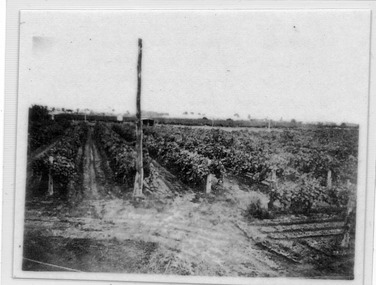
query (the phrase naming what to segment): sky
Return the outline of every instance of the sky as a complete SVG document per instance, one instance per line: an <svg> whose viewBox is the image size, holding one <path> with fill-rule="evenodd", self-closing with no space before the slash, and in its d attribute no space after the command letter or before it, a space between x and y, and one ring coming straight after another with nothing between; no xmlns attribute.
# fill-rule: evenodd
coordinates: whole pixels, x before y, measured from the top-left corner
<svg viewBox="0 0 376 285"><path fill-rule="evenodd" d="M100 111L135 112L136 105L138 37L143 39L142 78L142 110L166 112L173 116L183 116L184 112L201 113L208 117L232 117L236 112L242 118L263 118L305 121L363 122L367 114L369 67L370 12L365 10L318 10L180 11L22 11L20 21L19 99L27 103L75 109L87 108Z"/></svg>

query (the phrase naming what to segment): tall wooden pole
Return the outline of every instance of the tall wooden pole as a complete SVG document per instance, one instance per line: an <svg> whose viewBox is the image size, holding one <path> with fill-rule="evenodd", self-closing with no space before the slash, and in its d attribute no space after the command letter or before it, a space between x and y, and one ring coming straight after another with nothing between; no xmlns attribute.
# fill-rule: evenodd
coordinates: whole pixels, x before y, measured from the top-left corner
<svg viewBox="0 0 376 285"><path fill-rule="evenodd" d="M142 189L143 183L143 175L144 177L143 168L142 142L142 131L141 108L141 82L142 60L142 39L138 39L138 46L139 50L138 52L137 75L137 88L136 111L137 109L136 116L136 150L137 154L136 165L136 171L137 171L135 179L133 195L135 199L139 199L143 197Z"/></svg>

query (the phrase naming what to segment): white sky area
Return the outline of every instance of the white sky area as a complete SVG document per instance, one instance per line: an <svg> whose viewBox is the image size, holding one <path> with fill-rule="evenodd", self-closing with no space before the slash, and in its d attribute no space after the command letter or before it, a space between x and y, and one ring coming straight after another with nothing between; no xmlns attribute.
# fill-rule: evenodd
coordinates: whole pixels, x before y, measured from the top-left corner
<svg viewBox="0 0 376 285"><path fill-rule="evenodd" d="M104 111L135 112L137 83L136 71L138 47L137 38L143 38L142 87L142 110L162 112L180 116L186 111L204 114L209 117L233 117L236 112L244 119L250 114L252 118L264 118L306 121L363 122L367 115L369 66L370 12L365 10L296 10L262 11L21 11L20 35L19 100L27 100L28 104L38 104L76 109L86 108Z"/></svg>

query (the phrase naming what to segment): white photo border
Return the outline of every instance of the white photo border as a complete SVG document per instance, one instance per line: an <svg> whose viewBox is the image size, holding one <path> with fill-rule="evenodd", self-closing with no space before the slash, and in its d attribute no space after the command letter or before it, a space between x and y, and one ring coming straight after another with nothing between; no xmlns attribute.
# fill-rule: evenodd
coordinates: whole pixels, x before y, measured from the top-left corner
<svg viewBox="0 0 376 285"><path fill-rule="evenodd" d="M375 195L376 121L376 91L375 76L370 76L376 69L376 64L371 55L376 53L375 43L376 31L376 2L372 1L252 1L245 2L225 1L178 1L115 1L95 0L45 1L41 0L27 1L8 1L7 12L6 59L4 109L4 127L3 218L2 247L2 283L7 284L51 284L56 282L60 284L92 284L94 279L96 284L103 284L116 283L120 281L134 283L145 282L149 283L188 284L194 283L207 284L263 284L299 284L303 283L339 284L345 281L337 280L307 280L295 278L250 278L212 277L192 277L172 276L98 273L24 272L20 271L20 260L13 258L22 247L23 211L24 198L21 191L15 191L25 184L26 172L15 171L25 163L26 155L21 155L16 150L25 149L26 140L20 139L26 135L18 132L25 129L18 124L25 122L25 114L17 112L22 103L17 101L18 92L19 34L19 16L21 10L130 10L214 10L263 10L328 9L362 9L369 10L371 15L369 93L368 116L368 123L367 128L360 128L359 158L367 158L361 164L358 189L362 187L367 189L364 197L358 198L358 207L362 202L365 206L365 212L357 214L357 248L361 249L362 255L356 254L355 265L355 280L345 282L355 284L372 284L372 258L374 223ZM358 232L364 232L364 241L359 237Z"/></svg>

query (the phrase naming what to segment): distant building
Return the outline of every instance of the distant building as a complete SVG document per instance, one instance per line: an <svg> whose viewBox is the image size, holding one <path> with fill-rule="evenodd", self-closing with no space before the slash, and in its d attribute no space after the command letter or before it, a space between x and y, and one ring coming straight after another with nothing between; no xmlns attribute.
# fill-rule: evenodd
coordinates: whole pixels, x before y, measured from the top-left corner
<svg viewBox="0 0 376 285"><path fill-rule="evenodd" d="M148 118L142 118L142 122L143 126L154 126L155 122L154 119Z"/></svg>
<svg viewBox="0 0 376 285"><path fill-rule="evenodd" d="M117 115L117 121L122 122L123 120L123 115Z"/></svg>
<svg viewBox="0 0 376 285"><path fill-rule="evenodd" d="M60 111L56 109L54 110L49 111L50 118L53 120L55 120L55 115L57 115L62 113L64 113Z"/></svg>

